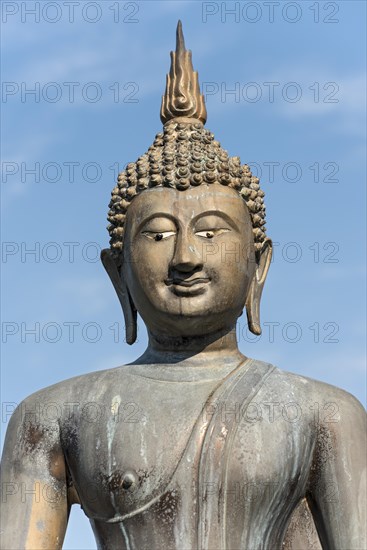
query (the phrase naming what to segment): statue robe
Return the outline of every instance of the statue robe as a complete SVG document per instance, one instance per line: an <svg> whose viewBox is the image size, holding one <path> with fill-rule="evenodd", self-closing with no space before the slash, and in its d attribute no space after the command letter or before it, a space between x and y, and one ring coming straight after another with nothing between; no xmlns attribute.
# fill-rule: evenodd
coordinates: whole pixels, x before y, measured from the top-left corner
<svg viewBox="0 0 367 550"><path fill-rule="evenodd" d="M145 550L163 547L168 550L273 550L283 548L287 550L321 548L309 511L304 501L315 444L314 424L304 417L304 404L292 403L292 391L287 374L266 363L249 359L230 373L210 394L186 439L186 443L177 463L172 465L164 486L158 484L141 500L134 491L127 495L128 506L120 505L116 492L113 496L116 514L101 517L84 505L85 511L90 518L100 549L120 547L130 550ZM281 415L276 416L275 409L281 409ZM285 402L281 403L279 396L283 396ZM263 414L268 406L269 414Z"/></svg>

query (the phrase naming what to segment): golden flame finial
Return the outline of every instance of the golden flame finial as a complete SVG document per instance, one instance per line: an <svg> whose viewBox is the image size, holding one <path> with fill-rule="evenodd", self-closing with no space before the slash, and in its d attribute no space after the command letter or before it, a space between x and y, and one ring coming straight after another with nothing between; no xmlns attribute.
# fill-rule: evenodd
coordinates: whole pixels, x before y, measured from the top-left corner
<svg viewBox="0 0 367 550"><path fill-rule="evenodd" d="M199 120L205 125L207 115L204 98L200 91L197 72L193 70L191 51L186 50L182 29L181 21L178 21L176 36L176 51L171 53L171 62L170 73L167 74L165 95L162 98L160 117L163 124L175 118L182 117L193 118Z"/></svg>

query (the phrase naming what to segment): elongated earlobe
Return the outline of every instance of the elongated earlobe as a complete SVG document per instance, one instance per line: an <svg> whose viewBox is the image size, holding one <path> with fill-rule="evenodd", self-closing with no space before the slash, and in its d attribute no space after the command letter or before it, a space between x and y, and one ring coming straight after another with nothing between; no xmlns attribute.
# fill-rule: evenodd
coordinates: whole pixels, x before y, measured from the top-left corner
<svg viewBox="0 0 367 550"><path fill-rule="evenodd" d="M261 296L264 285L270 264L272 255L272 242L270 239L266 239L263 244L255 272L246 301L246 310L249 329L254 335L261 335L260 314L260 308Z"/></svg>
<svg viewBox="0 0 367 550"><path fill-rule="evenodd" d="M117 265L115 260L112 255L110 249L104 249L101 253L101 261L107 272L114 287L118 297L124 314L125 326L126 342L131 345L136 341L137 331L137 312L127 287L121 275L120 270Z"/></svg>

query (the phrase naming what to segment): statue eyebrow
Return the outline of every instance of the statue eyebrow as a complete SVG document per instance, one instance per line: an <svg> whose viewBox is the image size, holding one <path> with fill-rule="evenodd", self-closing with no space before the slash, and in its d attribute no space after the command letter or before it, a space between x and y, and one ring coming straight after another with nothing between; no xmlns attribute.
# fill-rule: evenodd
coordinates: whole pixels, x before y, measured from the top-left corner
<svg viewBox="0 0 367 550"><path fill-rule="evenodd" d="M137 229L136 232L138 232L141 230L143 226L153 219L158 218L166 218L173 222L177 227L177 221L175 217L171 214L167 212L155 212L151 214L146 218L142 220Z"/></svg>
<svg viewBox="0 0 367 550"><path fill-rule="evenodd" d="M225 213L219 210L211 210L203 212L199 213L195 218L194 217L191 223L195 224L199 220L204 217L211 216L215 216L221 218L227 222L234 230L239 231L239 229L237 225L233 219Z"/></svg>
<svg viewBox="0 0 367 550"><path fill-rule="evenodd" d="M190 223L194 225L196 223L201 219L209 216L213 216L221 218L229 224L234 230L239 231L238 226L232 218L225 213L221 211L215 210L209 210L204 212L200 212L198 215L193 218ZM167 212L155 212L147 216L148 217L141 221L136 230L138 233L144 226L146 224L153 219L160 218L165 218L170 220L176 227L178 224L176 218L171 214Z"/></svg>

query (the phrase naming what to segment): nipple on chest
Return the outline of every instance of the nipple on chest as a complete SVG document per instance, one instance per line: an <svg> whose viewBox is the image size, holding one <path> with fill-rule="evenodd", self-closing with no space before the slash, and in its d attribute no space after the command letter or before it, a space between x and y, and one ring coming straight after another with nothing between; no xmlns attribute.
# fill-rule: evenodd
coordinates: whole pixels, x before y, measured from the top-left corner
<svg viewBox="0 0 367 550"><path fill-rule="evenodd" d="M128 469L122 472L118 471L114 472L108 479L108 486L110 491L122 490L130 492L134 491L138 485L139 481L139 478L136 472L132 469Z"/></svg>

